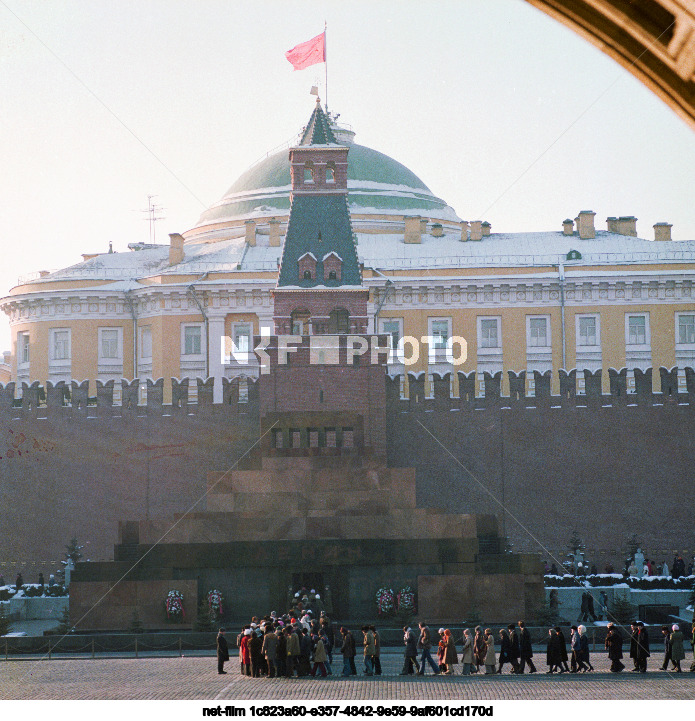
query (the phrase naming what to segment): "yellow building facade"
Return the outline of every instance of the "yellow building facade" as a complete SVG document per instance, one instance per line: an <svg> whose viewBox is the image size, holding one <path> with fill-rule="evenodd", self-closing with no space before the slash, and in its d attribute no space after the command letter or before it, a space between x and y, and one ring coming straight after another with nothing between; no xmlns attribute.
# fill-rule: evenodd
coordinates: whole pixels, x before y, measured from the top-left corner
<svg viewBox="0 0 695 721"><path fill-rule="evenodd" d="M434 377L451 373L451 395L458 395L457 371L477 373L476 392L484 395L483 374L502 372L502 392L509 391L508 371L527 371L527 394L534 394L533 371L552 371L552 392L559 392L559 369L601 370L604 390L608 390L608 368L628 368L628 391L634 390L633 368L679 367L679 383L685 385L684 367L695 367L695 241L673 241L668 223L655 224L653 239L638 238L635 217L610 217L600 229L591 210L559 222L555 230L536 233L494 233L489 223L464 220L402 164L376 151L355 144L353 131L335 126L339 142L349 145L349 206L364 285L370 290L370 333L389 333L395 346L388 373L403 376L402 395L408 397L407 373L425 375L425 393L432 393ZM289 211L290 173L287 152L280 152L248 170L185 234L172 234L169 245L131 244L127 252L88 256L69 268L24 278L0 303L11 324L12 352L3 377L16 383L19 395L24 384L90 379L90 395L96 395L95 380L141 379L144 399L147 379L195 377L255 377L257 363L239 361L229 350L246 347L264 330L273 333L273 297ZM215 382L215 400L221 401L221 382ZM579 394L583 389L583 373L577 373Z"/></svg>

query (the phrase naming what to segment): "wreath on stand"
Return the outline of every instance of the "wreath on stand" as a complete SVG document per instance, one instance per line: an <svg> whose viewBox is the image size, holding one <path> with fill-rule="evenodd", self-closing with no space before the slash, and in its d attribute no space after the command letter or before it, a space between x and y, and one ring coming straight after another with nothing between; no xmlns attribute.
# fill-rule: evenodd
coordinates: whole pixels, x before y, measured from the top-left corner
<svg viewBox="0 0 695 721"><path fill-rule="evenodd" d="M383 587L377 591L376 595L377 607L379 615L392 613L395 608L395 596L393 590L389 588Z"/></svg>
<svg viewBox="0 0 695 721"><path fill-rule="evenodd" d="M171 590L168 594L165 603L167 618L170 621L174 623L181 623L185 617L185 612L183 604L183 593L177 590Z"/></svg>
<svg viewBox="0 0 695 721"><path fill-rule="evenodd" d="M222 605L223 599L222 592L218 589L213 589L208 592L207 599L211 619L220 618L223 614L223 609Z"/></svg>

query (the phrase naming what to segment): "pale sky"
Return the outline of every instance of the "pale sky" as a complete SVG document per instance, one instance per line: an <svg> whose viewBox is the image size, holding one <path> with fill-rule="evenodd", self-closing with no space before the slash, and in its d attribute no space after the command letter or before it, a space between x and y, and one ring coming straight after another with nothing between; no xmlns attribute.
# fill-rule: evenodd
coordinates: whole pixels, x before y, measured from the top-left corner
<svg viewBox="0 0 695 721"><path fill-rule="evenodd" d="M652 238L654 222L669 221L675 239L695 239L695 134L655 96L607 56L521 0L466 0L445 2L413 0L245 0L51 0L0 0L0 137L0 224L5 260L0 269L0 290L9 291L20 275L76 264L82 252L125 251L129 242L148 241L148 227L141 213L152 193L167 215L157 226L158 243L193 226L204 207L218 200L245 168L295 136L313 109L310 85L324 82L324 65L294 72L283 52L328 28L328 105L357 131L356 141L390 155L411 169L464 219L488 219L494 232L559 230L563 219L584 209L595 210L597 228L604 229L606 215L635 215L639 237ZM9 328L4 318L0 324L0 348L9 348Z"/></svg>

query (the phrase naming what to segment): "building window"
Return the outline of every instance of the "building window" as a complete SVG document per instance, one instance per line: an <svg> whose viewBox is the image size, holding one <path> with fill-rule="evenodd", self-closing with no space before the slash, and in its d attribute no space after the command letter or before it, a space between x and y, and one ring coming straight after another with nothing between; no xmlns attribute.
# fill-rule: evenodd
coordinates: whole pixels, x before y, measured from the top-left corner
<svg viewBox="0 0 695 721"><path fill-rule="evenodd" d="M632 346L645 346L649 344L650 340L649 335L648 316L643 314L628 314L626 320L626 344Z"/></svg>
<svg viewBox="0 0 695 721"><path fill-rule="evenodd" d="M140 329L140 358L145 359L152 359L152 340L151 327L147 326Z"/></svg>
<svg viewBox="0 0 695 721"><path fill-rule="evenodd" d="M183 355L201 355L202 351L202 326L198 324L196 325L185 325L183 328Z"/></svg>
<svg viewBox="0 0 695 721"><path fill-rule="evenodd" d="M433 348L436 350L442 350L446 349L448 340L451 334L450 331L450 319L430 319L430 335L433 340Z"/></svg>
<svg viewBox="0 0 695 721"><path fill-rule="evenodd" d="M328 161L326 168L326 183L335 183L335 175L336 169L334 161Z"/></svg>
<svg viewBox="0 0 695 721"><path fill-rule="evenodd" d="M336 280L337 278L336 271L333 271L333 270L329 272L329 275L328 279L331 280Z"/></svg>
<svg viewBox="0 0 695 721"><path fill-rule="evenodd" d="M479 321L479 347L484 348L500 348L500 333L499 331L500 319L496 318L481 318Z"/></svg>
<svg viewBox="0 0 695 721"><path fill-rule="evenodd" d="M17 336L17 359L19 365L28 365L30 361L30 354L29 333L21 332Z"/></svg>
<svg viewBox="0 0 695 721"><path fill-rule="evenodd" d="M548 317L528 317L527 336L527 342L529 347L549 347L548 321Z"/></svg>
<svg viewBox="0 0 695 721"><path fill-rule="evenodd" d="M306 161L304 168L304 183L314 183L314 167L312 161Z"/></svg>
<svg viewBox="0 0 695 721"><path fill-rule="evenodd" d="M235 348L241 353L248 353L251 347L252 328L250 323L234 323L232 327L232 338Z"/></svg>
<svg viewBox="0 0 695 721"><path fill-rule="evenodd" d="M312 276L311 271L307 270L305 270L303 276L304 279L307 280L311 280L312 278Z"/></svg>
<svg viewBox="0 0 695 721"><path fill-rule="evenodd" d="M402 336L402 319L392 319L384 318L380 320L380 332L389 336L390 338L391 349L395 352L397 350L399 341ZM393 352L390 356L393 357Z"/></svg>
<svg viewBox="0 0 695 721"><path fill-rule="evenodd" d="M119 360L122 356L121 329L117 328L101 328L98 330L99 336L99 357L102 359Z"/></svg>
<svg viewBox="0 0 695 721"><path fill-rule="evenodd" d="M349 333L350 316L348 311L343 308L338 308L330 312L329 317L329 334L345 334Z"/></svg>
<svg viewBox="0 0 695 721"><path fill-rule="evenodd" d="M677 341L678 345L695 345L695 315L689 314L677 314Z"/></svg>
<svg viewBox="0 0 695 721"><path fill-rule="evenodd" d="M599 341L598 316L579 316L577 320L577 346L599 346Z"/></svg>
<svg viewBox="0 0 695 721"><path fill-rule="evenodd" d="M238 403L248 403L249 399L249 391L248 380L244 378L240 378L238 386Z"/></svg>
<svg viewBox="0 0 695 721"><path fill-rule="evenodd" d="M71 356L70 341L70 329L51 329L50 333L51 337L50 342L51 356L51 360L69 360Z"/></svg>

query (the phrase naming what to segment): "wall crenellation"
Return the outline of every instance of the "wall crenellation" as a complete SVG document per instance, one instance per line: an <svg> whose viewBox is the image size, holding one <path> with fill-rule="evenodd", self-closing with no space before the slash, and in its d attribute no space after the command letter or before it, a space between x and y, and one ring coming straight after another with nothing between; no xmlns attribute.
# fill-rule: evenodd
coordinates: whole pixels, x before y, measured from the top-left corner
<svg viewBox="0 0 695 721"><path fill-rule="evenodd" d="M478 373L458 372L459 397L451 396L450 373L434 374L428 393L424 373L408 373L408 397L401 397L401 375L386 376L386 398L389 409L396 412L468 410L502 407L516 408L638 406L677 404L695 406L695 369L684 367L685 387L679 385L679 369L660 367L659 372L660 392L653 391L653 368L634 369L634 390L630 393L627 368L608 368L609 393L602 393L602 370L559 370L559 395L552 395L552 371L533 371L534 395L527 395L527 371L508 371L509 395L502 394L502 371L482 374L484 395L477 395ZM239 377L222 379L222 403L214 403L213 396L216 378L187 378L170 378L171 402L165 403L165 379L121 379L120 384L120 402L115 399L116 382L112 380L39 382L21 383L21 395L17 396L15 383L0 384L0 417L50 417L67 413L73 417L160 415L212 413L222 409L227 413L258 412L259 379ZM579 392L578 379L583 375L584 391ZM197 399L191 400L190 387L197 389Z"/></svg>

